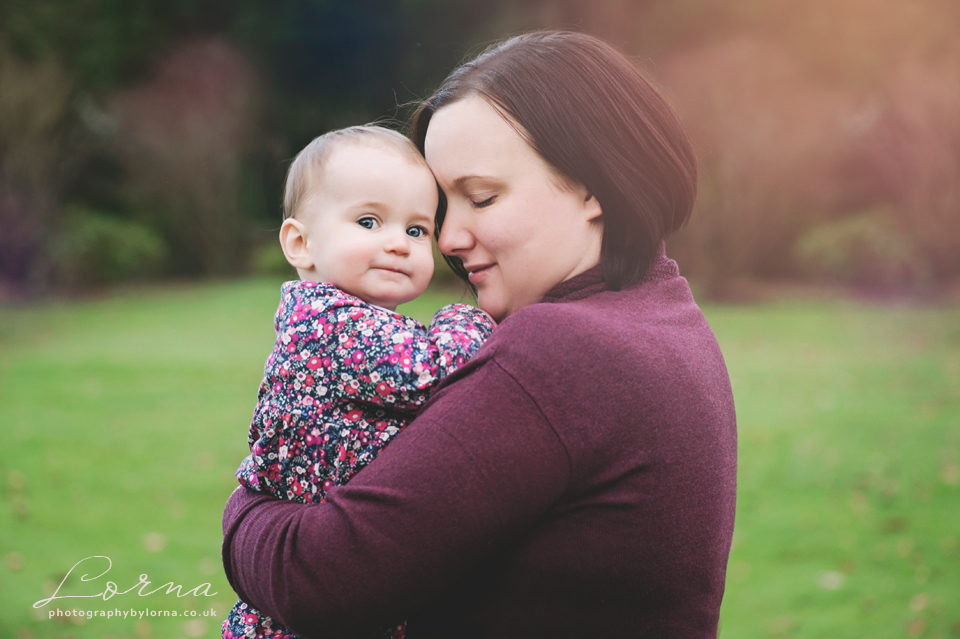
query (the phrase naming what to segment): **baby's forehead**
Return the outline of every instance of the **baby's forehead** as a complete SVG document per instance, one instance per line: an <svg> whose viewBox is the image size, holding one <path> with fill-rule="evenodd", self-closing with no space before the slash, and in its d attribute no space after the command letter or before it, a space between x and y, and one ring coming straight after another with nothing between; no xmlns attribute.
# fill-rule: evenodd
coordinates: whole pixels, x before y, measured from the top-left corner
<svg viewBox="0 0 960 639"><path fill-rule="evenodd" d="M381 202L390 204L397 198L405 200L413 194L423 195L429 189L431 199L435 200L437 192L435 178L420 153L411 145L412 151L375 138L371 140L350 140L338 142L321 164L313 165L304 177L304 198L309 199L319 196L335 198L340 201L376 201L378 197L384 198ZM378 163L379 158L388 158L389 163ZM435 204L430 205L432 217ZM425 184L431 185L427 190Z"/></svg>
<svg viewBox="0 0 960 639"><path fill-rule="evenodd" d="M368 138L340 140L328 153L322 162L313 164L308 172L307 187L309 191L325 188L324 179L328 174L363 173L370 171L370 167L376 163L379 157L402 160L406 168L424 172L432 177L432 173L424 158L411 143L408 149L389 140L382 140L371 136ZM390 179L394 176L381 173L375 176L379 179Z"/></svg>
<svg viewBox="0 0 960 639"><path fill-rule="evenodd" d="M347 139L339 141L332 148L324 164L330 166L346 155L358 152L371 155L385 155L400 158L417 167L421 167L426 170L430 170L424 158L412 143L404 138L405 144L389 138L383 138L372 136L364 136L359 138Z"/></svg>

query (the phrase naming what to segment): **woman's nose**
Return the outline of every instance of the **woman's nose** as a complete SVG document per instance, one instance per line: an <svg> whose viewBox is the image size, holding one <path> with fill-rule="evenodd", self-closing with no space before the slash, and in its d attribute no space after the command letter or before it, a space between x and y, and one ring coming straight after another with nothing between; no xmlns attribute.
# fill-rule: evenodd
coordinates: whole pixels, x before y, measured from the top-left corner
<svg viewBox="0 0 960 639"><path fill-rule="evenodd" d="M438 247L441 252L448 255L455 255L472 248L474 240L472 235L469 230L463 222L463 217L457 210L452 207L448 207L438 240Z"/></svg>

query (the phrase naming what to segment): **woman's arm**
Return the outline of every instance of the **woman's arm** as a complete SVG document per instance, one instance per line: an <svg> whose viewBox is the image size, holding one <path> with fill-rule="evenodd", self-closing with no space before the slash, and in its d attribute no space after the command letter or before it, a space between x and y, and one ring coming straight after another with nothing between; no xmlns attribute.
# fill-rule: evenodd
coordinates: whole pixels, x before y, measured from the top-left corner
<svg viewBox="0 0 960 639"><path fill-rule="evenodd" d="M347 485L330 489L327 504L307 505L269 499L240 489L230 498L224 517L223 557L228 580L242 598L299 633L310 637L371 636L436 597L460 574L528 529L565 492L570 474L567 452L536 404L515 379L501 369L494 359L481 358L457 373L407 429Z"/></svg>

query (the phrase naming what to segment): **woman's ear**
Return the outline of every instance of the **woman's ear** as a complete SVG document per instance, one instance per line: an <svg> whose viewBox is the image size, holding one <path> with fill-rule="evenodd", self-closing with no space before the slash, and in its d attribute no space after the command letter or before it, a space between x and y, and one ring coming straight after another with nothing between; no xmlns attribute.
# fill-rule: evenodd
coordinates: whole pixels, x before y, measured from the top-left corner
<svg viewBox="0 0 960 639"><path fill-rule="evenodd" d="M603 212L597 199L592 193L587 192L585 196L584 203L585 210L587 214L587 220L592 221L600 218Z"/></svg>
<svg viewBox="0 0 960 639"><path fill-rule="evenodd" d="M289 218L283 221L280 231L279 238L283 252L288 262L297 270L310 271L314 266L313 260L308 247L308 235L306 226L301 222L293 218Z"/></svg>

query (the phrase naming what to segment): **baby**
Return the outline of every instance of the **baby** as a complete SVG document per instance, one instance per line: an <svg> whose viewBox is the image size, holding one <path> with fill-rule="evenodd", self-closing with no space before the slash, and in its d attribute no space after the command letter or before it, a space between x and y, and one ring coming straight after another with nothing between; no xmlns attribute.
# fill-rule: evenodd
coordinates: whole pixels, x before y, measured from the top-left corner
<svg viewBox="0 0 960 639"><path fill-rule="evenodd" d="M413 418L440 380L464 364L480 347L495 326L487 314L462 303L442 308L434 317L428 330L416 320L396 313L396 307L424 293L433 273L432 238L439 193L433 176L414 144L398 133L381 127L359 126L325 134L311 142L295 159L287 175L280 241L287 260L296 268L301 280L284 283L275 322L277 341L267 361L248 438L251 452L236 473L241 486L304 503L324 501L328 488L345 483L369 462ZM224 639L296 637L293 633L240 600L221 626ZM385 630L384 637L403 637L404 625Z"/></svg>

